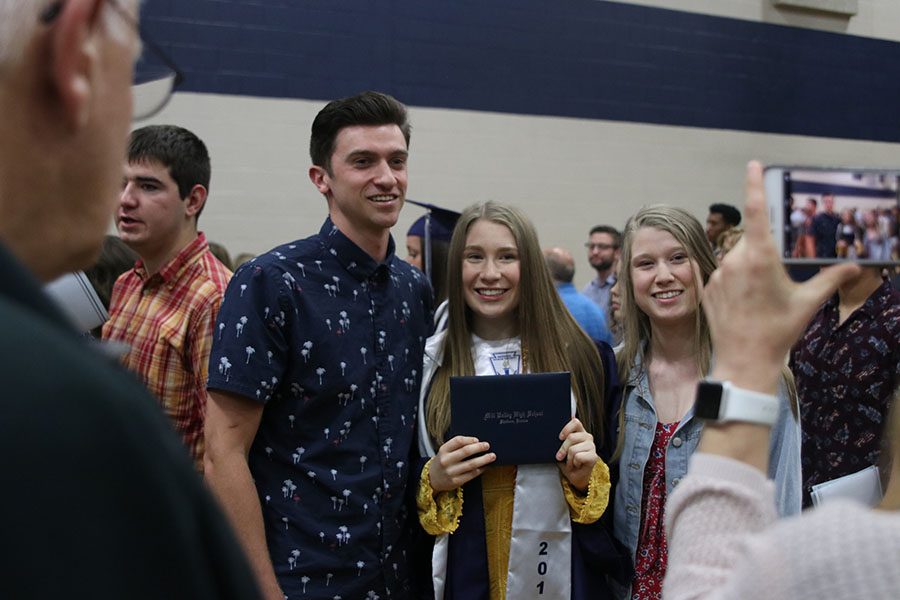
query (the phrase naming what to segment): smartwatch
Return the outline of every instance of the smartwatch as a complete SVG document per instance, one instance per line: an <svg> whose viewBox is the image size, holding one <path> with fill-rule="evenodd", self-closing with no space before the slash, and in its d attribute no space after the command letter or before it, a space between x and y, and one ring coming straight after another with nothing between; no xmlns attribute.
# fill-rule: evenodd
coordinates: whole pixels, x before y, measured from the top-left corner
<svg viewBox="0 0 900 600"><path fill-rule="evenodd" d="M694 415L705 420L717 422L747 422L772 426L776 422L779 412L779 399L775 396L747 390L736 387L726 380L721 382L705 380L700 382L697 387Z"/></svg>

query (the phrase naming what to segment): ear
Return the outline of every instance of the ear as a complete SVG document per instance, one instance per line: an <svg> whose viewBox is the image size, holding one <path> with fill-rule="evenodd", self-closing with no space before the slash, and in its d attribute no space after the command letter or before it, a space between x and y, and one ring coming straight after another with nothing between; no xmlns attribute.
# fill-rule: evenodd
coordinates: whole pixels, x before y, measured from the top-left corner
<svg viewBox="0 0 900 600"><path fill-rule="evenodd" d="M67 0L63 5L50 33L52 86L59 102L64 121L73 129L78 129L86 123L90 114L95 72L98 66L98 26L104 0Z"/></svg>
<svg viewBox="0 0 900 600"><path fill-rule="evenodd" d="M195 184L185 199L185 216L193 218L201 211L205 204L208 194L207 188L199 184Z"/></svg>
<svg viewBox="0 0 900 600"><path fill-rule="evenodd" d="M321 194L326 195L330 192L330 178L325 168L317 165L314 165L309 168L309 177L311 181Z"/></svg>

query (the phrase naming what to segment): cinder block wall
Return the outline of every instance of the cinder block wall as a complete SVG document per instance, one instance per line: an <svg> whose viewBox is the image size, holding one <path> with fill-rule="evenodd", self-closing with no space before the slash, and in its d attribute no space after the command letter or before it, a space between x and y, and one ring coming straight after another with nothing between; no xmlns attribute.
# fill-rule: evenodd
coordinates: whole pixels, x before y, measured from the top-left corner
<svg viewBox="0 0 900 600"><path fill-rule="evenodd" d="M328 99L374 88L391 93L410 105L413 127L409 197L457 208L485 199L516 203L533 216L544 244L568 246L580 259L575 280L581 285L592 276L581 247L591 226L603 222L620 226L639 205L662 201L686 206L702 220L711 201L741 202L743 164L753 156L772 163L884 166L900 165L900 85L891 74L900 57L900 39L874 16L891 12L890 2L860 2L860 16L843 20L846 29L866 36L834 33L834 22L824 31L764 23L770 0L615 3L586 0L565 3L533 0L447 3L431 0L383 2L349 1L147 0L143 14L146 30L171 53L187 74L185 89L153 122L172 122L191 128L208 143L213 159L212 195L200 223L210 238L224 243L232 253L259 251L315 231L325 216L324 201L308 181L308 132L314 114ZM408 206L394 235L402 248L407 227L422 212ZM729 18L710 14L712 5L729 7ZM666 10L676 3L696 12Z"/></svg>

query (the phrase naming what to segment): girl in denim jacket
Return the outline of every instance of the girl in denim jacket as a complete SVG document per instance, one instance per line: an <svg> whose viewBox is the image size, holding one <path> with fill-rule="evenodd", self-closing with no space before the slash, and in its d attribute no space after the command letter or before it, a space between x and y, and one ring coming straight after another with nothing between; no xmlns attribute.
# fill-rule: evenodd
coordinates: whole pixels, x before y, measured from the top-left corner
<svg viewBox="0 0 900 600"><path fill-rule="evenodd" d="M684 209L663 205L644 207L628 222L623 237L620 276L624 330L623 344L617 349L617 361L624 390L618 435L619 476L614 505L614 533L635 559L635 573L630 592L631 599L659 599L668 556L663 522L666 497L686 473L689 459L698 444L703 424L693 417L694 394L698 381L711 370L713 351L708 325L700 306L703 287L717 264L699 221ZM769 477L775 479L780 514L794 514L800 511L800 431L787 390L792 388L792 378L785 368L782 409L772 437Z"/></svg>

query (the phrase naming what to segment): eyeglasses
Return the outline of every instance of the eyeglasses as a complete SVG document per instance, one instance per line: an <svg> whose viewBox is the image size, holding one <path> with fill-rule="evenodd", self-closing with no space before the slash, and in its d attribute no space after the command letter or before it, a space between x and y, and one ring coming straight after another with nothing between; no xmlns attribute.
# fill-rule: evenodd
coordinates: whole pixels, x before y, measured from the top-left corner
<svg viewBox="0 0 900 600"><path fill-rule="evenodd" d="M594 243L587 242L583 245L589 250L601 250L605 251L607 250L614 249L618 246L612 244Z"/></svg>
<svg viewBox="0 0 900 600"><path fill-rule="evenodd" d="M134 30L141 41L141 54L135 64L132 87L133 105L132 120L137 121L146 119L156 114L166 106L175 90L184 80L184 75L171 58L151 39L142 31L138 23L117 0L108 0L110 7ZM49 6L40 16L40 21L45 24L51 24L62 11L64 0L59 0Z"/></svg>

